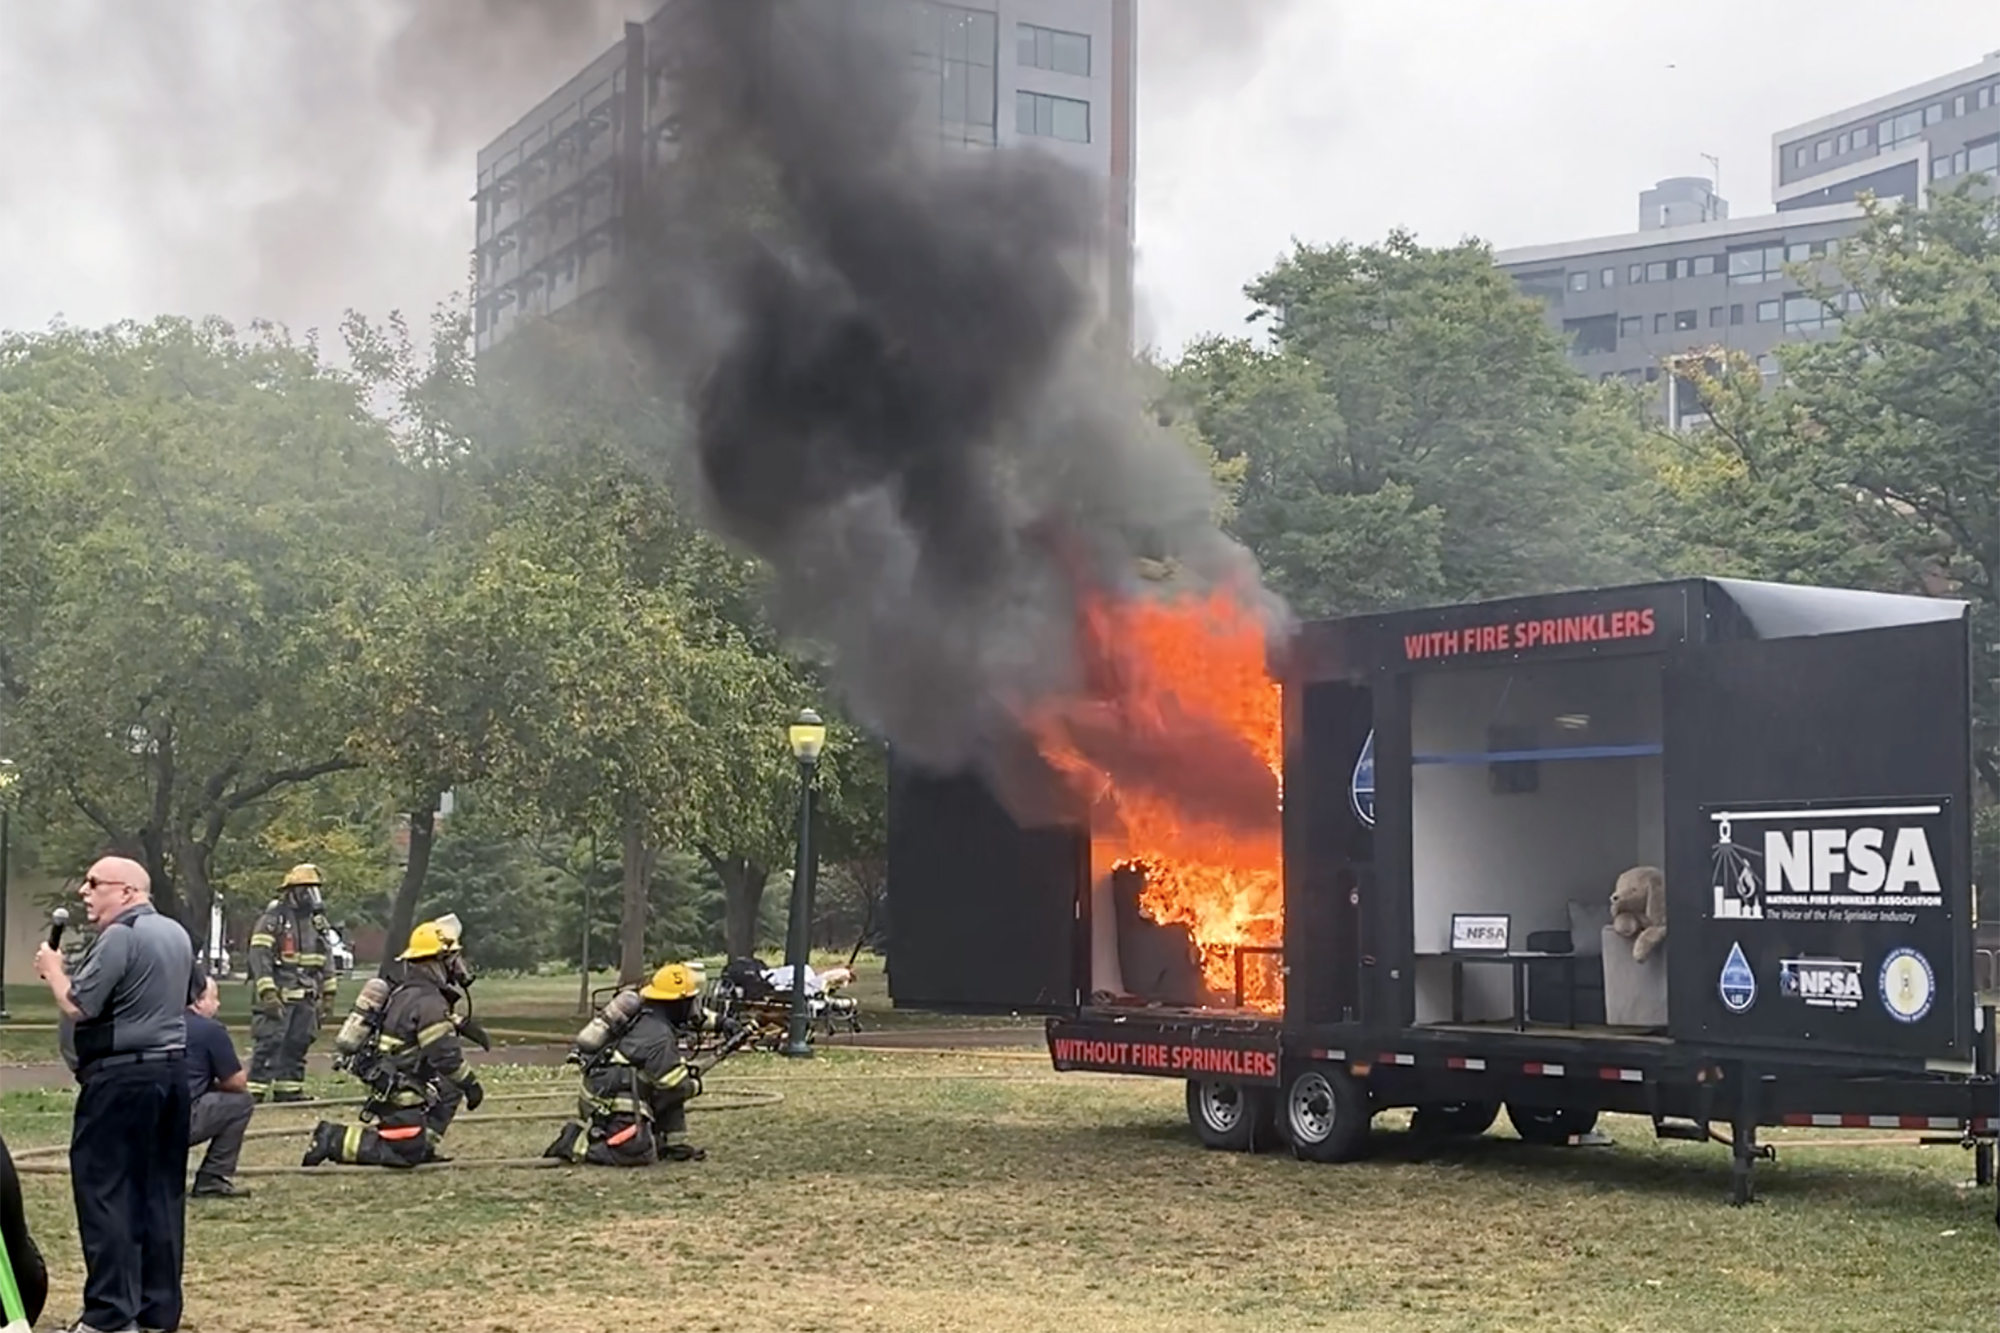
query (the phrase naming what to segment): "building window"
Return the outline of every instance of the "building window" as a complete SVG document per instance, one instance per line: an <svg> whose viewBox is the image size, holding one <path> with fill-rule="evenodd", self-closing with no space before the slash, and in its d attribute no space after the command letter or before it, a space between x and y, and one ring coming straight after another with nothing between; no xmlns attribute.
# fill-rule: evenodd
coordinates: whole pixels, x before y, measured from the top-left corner
<svg viewBox="0 0 2000 1333"><path fill-rule="evenodd" d="M1615 352L1617 344L1617 316L1610 314L1565 321L1564 330L1571 340L1572 355L1588 355Z"/></svg>
<svg viewBox="0 0 2000 1333"><path fill-rule="evenodd" d="M1772 299L1758 302L1756 314L1758 323L1773 322L1778 320L1780 312L1780 301Z"/></svg>
<svg viewBox="0 0 2000 1333"><path fill-rule="evenodd" d="M1568 274L1568 287L1571 292L1583 292L1588 290L1589 282L1589 275L1587 271L1581 271Z"/></svg>
<svg viewBox="0 0 2000 1333"><path fill-rule="evenodd" d="M1782 245L1732 250L1727 253L1728 280L1731 285L1748 285L1777 280L1782 277L1785 250Z"/></svg>
<svg viewBox="0 0 2000 1333"><path fill-rule="evenodd" d="M1856 128L1853 132L1853 146L1858 149L1867 148L1870 144L1872 132L1870 127L1865 125Z"/></svg>
<svg viewBox="0 0 2000 1333"><path fill-rule="evenodd" d="M1628 269L1628 283L1638 284L1644 281L1644 265L1637 263L1632 263Z"/></svg>
<svg viewBox="0 0 2000 1333"><path fill-rule="evenodd" d="M1928 126L1940 123L1945 117L1944 103L1935 103L1926 108L1924 112L1924 124Z"/></svg>
<svg viewBox="0 0 2000 1333"><path fill-rule="evenodd" d="M1695 258L1692 262L1692 273L1697 277L1714 275L1716 268L1716 261L1714 255L1703 255Z"/></svg>
<svg viewBox="0 0 2000 1333"><path fill-rule="evenodd" d="M1741 304L1732 304L1729 308L1729 321L1732 326L1739 326L1745 323L1745 306Z"/></svg>
<svg viewBox="0 0 2000 1333"><path fill-rule="evenodd" d="M1698 325L1696 310L1691 309L1674 312L1674 331L1687 331L1696 329Z"/></svg>
<svg viewBox="0 0 2000 1333"><path fill-rule="evenodd" d="M1829 140L1820 140L1815 146L1814 156L1816 161L1824 161L1830 159L1834 153L1833 143Z"/></svg>
<svg viewBox="0 0 2000 1333"><path fill-rule="evenodd" d="M1794 162L1796 168L1805 168L1809 163L1809 146L1801 144L1795 149Z"/></svg>
<svg viewBox="0 0 2000 1333"><path fill-rule="evenodd" d="M990 145L997 143L998 105L997 101L998 21L994 13L941 4L914 5L915 65L926 76L938 79L939 135L949 141Z"/></svg>
<svg viewBox="0 0 2000 1333"><path fill-rule="evenodd" d="M1659 282L1668 280L1668 265L1666 261L1655 261L1647 264L1645 270L1647 282Z"/></svg>
<svg viewBox="0 0 2000 1333"><path fill-rule="evenodd" d="M1992 87L1981 87L1977 93L1977 107L1984 110L1991 105Z"/></svg>
<svg viewBox="0 0 2000 1333"><path fill-rule="evenodd" d="M1725 322L1725 307L1721 306L1709 307L1708 322L1710 328L1723 326Z"/></svg>
<svg viewBox="0 0 2000 1333"><path fill-rule="evenodd" d="M1653 333L1662 334L1669 331L1669 321L1670 317L1665 311L1653 315Z"/></svg>
<svg viewBox="0 0 2000 1333"><path fill-rule="evenodd" d="M1599 277L1600 288L1612 288L1615 283L1615 268L1606 267L1601 270Z"/></svg>
<svg viewBox="0 0 2000 1333"><path fill-rule="evenodd" d="M1636 338L1641 336L1643 332L1643 319L1637 315L1620 318L1619 325L1619 334L1621 338Z"/></svg>
<svg viewBox="0 0 2000 1333"><path fill-rule="evenodd" d="M1837 136L1835 143L1835 154L1845 156L1851 149L1851 138L1848 133L1844 132Z"/></svg>
<svg viewBox="0 0 2000 1333"><path fill-rule="evenodd" d="M1090 143L1090 102L1025 91L1017 91L1017 130L1020 134L1054 138L1070 142Z"/></svg>
<svg viewBox="0 0 2000 1333"><path fill-rule="evenodd" d="M1793 292L1786 295L1783 306L1783 328L1786 333L1805 333L1837 328L1842 320L1841 306L1847 303L1843 297L1839 303L1825 302L1802 293Z"/></svg>
<svg viewBox="0 0 2000 1333"><path fill-rule="evenodd" d="M1991 173L2000 168L2000 139L1989 139L1968 145L1967 154L1969 171Z"/></svg>
<svg viewBox="0 0 2000 1333"><path fill-rule="evenodd" d="M1964 94L1959 94L1954 98L1953 109L1953 115L1956 117L1963 117L1966 113L1966 98Z"/></svg>
<svg viewBox="0 0 2000 1333"><path fill-rule="evenodd" d="M1880 122L1877 128L1879 145L1884 150L1891 149L1918 136L1923 128L1922 112L1910 111Z"/></svg>
<svg viewBox="0 0 2000 1333"><path fill-rule="evenodd" d="M1017 28L1018 61L1021 65L1061 73L1088 77L1091 72L1091 39L1088 35L1022 23Z"/></svg>

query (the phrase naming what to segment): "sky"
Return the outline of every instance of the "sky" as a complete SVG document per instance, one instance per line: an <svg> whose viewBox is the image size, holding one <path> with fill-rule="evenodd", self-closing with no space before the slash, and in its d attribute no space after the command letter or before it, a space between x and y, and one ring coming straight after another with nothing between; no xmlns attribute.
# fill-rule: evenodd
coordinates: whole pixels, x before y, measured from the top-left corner
<svg viewBox="0 0 2000 1333"><path fill-rule="evenodd" d="M1710 174L1714 155L1732 216L1769 213L1772 132L1971 64L2000 47L2000 7L1987 0L1764 0L1748 6L1716 0L1371 0L1139 0L1138 274L1141 340L1169 354L1203 333L1243 331L1246 285L1297 242L1375 241L1399 227L1434 245L1476 237L1503 248L1634 231L1638 193L1661 177ZM270 319L331 334L343 307L420 316L465 281L472 226L473 151L617 36L613 0L565 0L563 32L516 18L505 60L466 45L415 52L395 34L411 11L437 30L470 9L527 12L521 0L0 0L0 329L93 324L165 313Z"/></svg>

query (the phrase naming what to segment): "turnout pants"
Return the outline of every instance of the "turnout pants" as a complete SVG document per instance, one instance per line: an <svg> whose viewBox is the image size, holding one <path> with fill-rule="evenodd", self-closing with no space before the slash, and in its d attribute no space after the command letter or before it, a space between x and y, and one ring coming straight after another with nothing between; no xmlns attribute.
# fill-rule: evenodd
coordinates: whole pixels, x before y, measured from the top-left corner
<svg viewBox="0 0 2000 1333"><path fill-rule="evenodd" d="M209 1146L195 1176L195 1191L199 1193L229 1183L237 1168L245 1133L253 1113L253 1100L247 1092L228 1092L212 1090L194 1099L191 1105L189 1147L205 1143Z"/></svg>
<svg viewBox="0 0 2000 1333"><path fill-rule="evenodd" d="M359 1123L346 1125L321 1120L304 1164L315 1165L322 1161L409 1169L436 1157L438 1148L464 1097L457 1085L440 1079L436 1097L408 1089L369 1100L360 1111Z"/></svg>
<svg viewBox="0 0 2000 1333"><path fill-rule="evenodd" d="M177 1329L181 1317L185 1211L185 1171L189 1153L190 1097L182 1056L87 1070L75 1106L70 1156L72 1191L86 1271L82 1322L97 1329Z"/></svg>
<svg viewBox="0 0 2000 1333"><path fill-rule="evenodd" d="M252 1020L252 1056L248 1073L248 1090L253 1099L280 1101L305 1100L304 1082L307 1053L316 1036L319 1019L315 1000L309 998L286 1001L280 1014L271 1017L260 1010Z"/></svg>
<svg viewBox="0 0 2000 1333"><path fill-rule="evenodd" d="M25 1316L31 1325L38 1322L45 1306L48 1288L48 1275L45 1261L28 1228L18 1174L4 1140L0 1140L0 1236L4 1236L6 1252L22 1302Z"/></svg>
<svg viewBox="0 0 2000 1333"><path fill-rule="evenodd" d="M693 1155L687 1145L686 1112L687 1092L683 1089L650 1089L634 1096L619 1094L596 1098L587 1093L580 1099L579 1117L567 1122L555 1141L541 1155L575 1163L631 1167L649 1165L660 1160Z"/></svg>

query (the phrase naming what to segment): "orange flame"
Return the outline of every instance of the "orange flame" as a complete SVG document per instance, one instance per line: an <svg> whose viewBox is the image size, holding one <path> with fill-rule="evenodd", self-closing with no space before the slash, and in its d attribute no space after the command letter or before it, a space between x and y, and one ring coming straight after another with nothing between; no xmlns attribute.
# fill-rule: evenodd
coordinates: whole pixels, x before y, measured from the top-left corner
<svg viewBox="0 0 2000 1333"><path fill-rule="evenodd" d="M1282 773L1281 690L1267 670L1265 628L1248 605L1220 591L1172 598L1085 596L1080 629L1094 697L1045 701L1025 718L1039 749L1093 804L1093 870L1142 867L1146 877L1139 910L1156 923L1186 925L1200 953L1203 981L1218 1003L1234 1002L1240 961L1244 1005L1266 1011L1282 1009L1283 885L1279 805Z"/></svg>

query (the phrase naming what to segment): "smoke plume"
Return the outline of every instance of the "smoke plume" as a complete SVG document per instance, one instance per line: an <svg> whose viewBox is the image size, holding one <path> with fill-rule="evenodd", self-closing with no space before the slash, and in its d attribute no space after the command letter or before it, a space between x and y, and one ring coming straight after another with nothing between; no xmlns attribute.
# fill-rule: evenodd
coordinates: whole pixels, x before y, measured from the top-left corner
<svg viewBox="0 0 2000 1333"><path fill-rule="evenodd" d="M1249 598L1262 596L1250 558L1212 523L1213 482L1185 445L1146 419L1127 357L1104 319L1089 268L1109 244L1101 183L1043 150L947 148L913 111L908 37L853 3L741 0L687 6L671 39L679 53L680 148L634 244L631 325L640 345L686 388L710 521L777 571L776 618L793 635L823 645L850 705L909 761L954 770L990 752L1022 706L1085 686L1077 602L1089 594L1133 595L1140 558L1170 561L1196 586L1232 582Z"/></svg>

